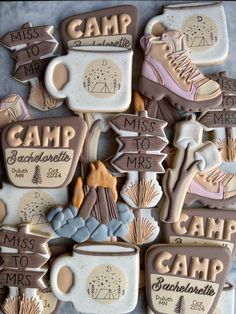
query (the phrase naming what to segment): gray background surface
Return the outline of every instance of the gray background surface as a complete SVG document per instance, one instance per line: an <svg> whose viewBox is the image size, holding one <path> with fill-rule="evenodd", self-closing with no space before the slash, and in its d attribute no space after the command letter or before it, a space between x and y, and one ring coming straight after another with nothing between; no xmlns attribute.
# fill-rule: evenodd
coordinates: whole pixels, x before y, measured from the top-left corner
<svg viewBox="0 0 236 314"><path fill-rule="evenodd" d="M0 1L0 37L8 31L20 28L21 25L27 22L32 22L33 25L43 25L47 24L55 26L55 36L60 42L60 38L57 29L60 22L66 17L77 14L94 10L122 4L130 4L134 5L138 8L140 13L139 36L143 33L144 26L148 20L159 12L163 4L170 3L170 1L16 1ZM229 36L229 56L224 64L210 67L203 70L206 74L224 70L228 71L230 77L236 78L236 63L235 59L236 45L236 3L233 1L224 1L225 12L227 20ZM11 73L14 67L14 63L11 57L10 51L0 45L0 99L11 93L17 93L26 99L29 91L29 85L25 85L11 78ZM43 113L31 107L30 110L34 118L40 117L70 115L71 113L64 105L63 107ZM137 88L137 83L142 63L143 56L138 44L134 56L133 79L133 85ZM133 313L140 314L146 313L145 296L143 291L141 291L138 305ZM111 148L104 139L102 149L100 145L99 158L109 157ZM70 314L79 313L74 310L70 303L64 303L60 310L60 314ZM236 284L236 262L234 262L230 277L232 283Z"/></svg>

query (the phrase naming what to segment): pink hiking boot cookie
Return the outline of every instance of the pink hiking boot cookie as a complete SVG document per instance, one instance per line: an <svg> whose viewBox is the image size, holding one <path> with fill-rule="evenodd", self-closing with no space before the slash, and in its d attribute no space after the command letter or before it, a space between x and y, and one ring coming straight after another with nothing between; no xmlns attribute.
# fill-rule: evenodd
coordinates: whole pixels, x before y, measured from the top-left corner
<svg viewBox="0 0 236 314"><path fill-rule="evenodd" d="M206 110L210 108L218 107L222 101L222 95L220 87L217 82L211 80L205 77L192 62L190 58L186 42L183 34L178 31L167 31L169 32L163 33L161 37L157 37L148 35L142 37L140 41L142 47L145 53L145 57L142 69L142 74L139 87L142 94L150 98L158 101L165 97L171 102L173 106L186 111L192 111L196 112Z"/></svg>

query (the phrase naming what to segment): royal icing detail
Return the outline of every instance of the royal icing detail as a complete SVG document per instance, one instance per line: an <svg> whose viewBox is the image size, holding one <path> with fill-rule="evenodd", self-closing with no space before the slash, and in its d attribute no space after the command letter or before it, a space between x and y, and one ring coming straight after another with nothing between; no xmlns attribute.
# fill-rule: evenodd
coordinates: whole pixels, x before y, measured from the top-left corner
<svg viewBox="0 0 236 314"><path fill-rule="evenodd" d="M151 247L146 254L146 288L148 303L154 313L158 314L169 313L186 313L191 314L196 313L196 310L206 314L213 313L218 301L232 260L231 255L228 250L222 247L186 246L167 245L156 245Z"/></svg>
<svg viewBox="0 0 236 314"><path fill-rule="evenodd" d="M53 26L43 25L45 26L34 26L30 23L25 23L21 29L8 32L0 39L0 43L10 50L14 50L12 56L16 61L13 77L23 83L30 82L31 84L31 90L29 98L29 104L38 109L43 111L56 108L62 105L62 101L52 98L45 89L42 80L45 68L54 55L54 53L58 46L56 39L52 36L53 32Z"/></svg>
<svg viewBox="0 0 236 314"><path fill-rule="evenodd" d="M86 125L80 117L70 117L66 118L57 118L33 120L12 124L6 127L2 133L2 145L4 153L4 160L10 182L18 187L39 188L43 188L47 187L51 188L62 187L68 184L73 176L82 147L86 133Z"/></svg>
<svg viewBox="0 0 236 314"><path fill-rule="evenodd" d="M97 302L107 304L111 303L116 302L122 298L125 294L127 289L127 280L125 274L118 267L111 264L105 264L96 267L89 275L87 281L87 290L90 297Z"/></svg>

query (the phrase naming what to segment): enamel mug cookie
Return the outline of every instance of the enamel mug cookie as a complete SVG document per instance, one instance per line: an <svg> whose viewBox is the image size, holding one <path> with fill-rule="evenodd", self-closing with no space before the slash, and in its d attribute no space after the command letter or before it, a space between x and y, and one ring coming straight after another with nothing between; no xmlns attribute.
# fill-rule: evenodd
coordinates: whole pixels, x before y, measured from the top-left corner
<svg viewBox="0 0 236 314"><path fill-rule="evenodd" d="M53 59L48 66L46 70L45 84L50 94L55 97L60 99L67 98L67 102L70 109L75 112L116 112L125 111L129 107L131 100L132 61L133 51L125 48L118 47L96 46L85 46L83 47L75 47L70 50L66 56L61 56Z"/></svg>
<svg viewBox="0 0 236 314"><path fill-rule="evenodd" d="M135 246L117 242L113 244L104 243L98 244L93 244L75 245L72 256L67 256L63 255L58 258L52 266L50 278L50 282L53 293L60 300L66 302L71 301L76 310L83 313L106 314L111 313L115 314L128 313L134 310L137 303L138 297L139 269L139 249Z"/></svg>
<svg viewBox="0 0 236 314"><path fill-rule="evenodd" d="M185 34L185 36L192 60L194 64L205 66L217 63L223 63L228 54L229 44L226 20L223 4L221 1L209 1L205 2L200 2L173 4L164 5L162 14L154 17L147 23L145 30L145 34L159 35L166 30L178 30Z"/></svg>

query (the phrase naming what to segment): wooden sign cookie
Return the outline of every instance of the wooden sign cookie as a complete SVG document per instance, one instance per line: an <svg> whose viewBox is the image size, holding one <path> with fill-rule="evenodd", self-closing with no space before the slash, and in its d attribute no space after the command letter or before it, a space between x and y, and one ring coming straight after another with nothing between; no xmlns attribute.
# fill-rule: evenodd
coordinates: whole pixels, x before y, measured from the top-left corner
<svg viewBox="0 0 236 314"><path fill-rule="evenodd" d="M192 115L188 120L177 122L175 128L175 136L172 144L178 149L175 155L172 168L169 168L164 175L162 185L165 197L164 203L161 210L160 219L165 222L178 222L188 188L194 176L198 172L206 172L215 168L221 163L221 157L216 145L212 142L209 141L203 142L203 128L201 124L196 121Z"/></svg>
<svg viewBox="0 0 236 314"><path fill-rule="evenodd" d="M42 26L34 26L30 23L25 23L21 29L7 32L0 40L0 43L9 49L14 51L12 55L16 62L13 77L17 80L24 83L29 82L31 83L31 90L29 98L29 104L38 109L44 111L56 108L62 105L62 101L52 98L46 91L42 80L43 78L45 68L54 55L55 51L58 47L58 43L52 35L54 30L53 26L46 25Z"/></svg>
<svg viewBox="0 0 236 314"><path fill-rule="evenodd" d="M50 234L51 238L57 237L47 220L46 216L48 212L51 208L57 204L64 206L68 203L68 194L67 187L60 188L54 189L21 189L14 186L10 184L3 182L2 188L0 190L0 223L5 225L8 224L13 225L17 225L21 223L29 223L29 230L44 232ZM9 195L14 195L14 197L10 199Z"/></svg>
<svg viewBox="0 0 236 314"><path fill-rule="evenodd" d="M187 314L195 314L197 311L204 314L213 314L216 307L228 273L232 262L232 258L230 253L226 248L210 246L209 247L188 245L182 246L167 244L153 246L147 251L145 260L146 278L146 290L148 303L154 313L159 314L172 314L176 313Z"/></svg>
<svg viewBox="0 0 236 314"><path fill-rule="evenodd" d="M86 133L86 123L79 117L67 117L63 118L51 118L31 120L13 123L5 128L2 133L2 145L5 165L9 179L13 185L23 188L56 188L68 185L72 178L81 152Z"/></svg>
<svg viewBox="0 0 236 314"><path fill-rule="evenodd" d="M167 123L161 120L149 117L147 111L143 110L144 105L141 98L140 98L141 108L138 108L138 102L137 97L141 97L140 95L136 94L135 102L136 102L137 111L135 115L131 114L122 114L114 116L110 121L111 126L119 136L117 139L119 146L117 154L114 157L111 162L112 166L122 173L127 173L127 180L120 193L126 203L135 208L150 208L155 206L159 201L162 195L162 190L158 181L157 180L157 173L163 173L165 170L161 164L167 155L161 152L168 143L164 130Z"/></svg>
<svg viewBox="0 0 236 314"><path fill-rule="evenodd" d="M48 269L44 266L50 256L50 252L46 242L50 239L46 236L43 236L38 233L29 232L28 225L21 225L17 228L4 226L0 228L1 239L0 243L1 251L0 255L1 259L0 280L1 284L9 286L10 291L9 296L6 300L3 306L4 313L14 313L12 314L23 313L27 310L30 312L39 314L42 313L43 306L37 295L37 290L46 287L43 277Z"/></svg>
<svg viewBox="0 0 236 314"><path fill-rule="evenodd" d="M31 118L31 117L26 105L23 100L19 95L14 94L10 94L2 99L0 103L0 128L2 128L8 124L18 121L27 120Z"/></svg>
<svg viewBox="0 0 236 314"><path fill-rule="evenodd" d="M216 74L210 75L208 77L213 80L214 80L219 84L222 91L222 102L221 106L217 108L219 110L210 110L206 112L202 113L198 119L198 121L204 125L206 129L227 128L228 138L232 132L231 128L236 126L236 80L228 76L227 72L223 71L225 72L220 72Z"/></svg>
<svg viewBox="0 0 236 314"><path fill-rule="evenodd" d="M91 164L91 170L86 180L85 184L81 177L77 178L76 184L74 190L74 194L72 202L68 207L64 208L60 206L55 207L48 213L47 217L54 231L60 236L73 239L75 241L81 243L88 240L99 241L106 241L114 239L114 238L124 236L128 230L128 225L133 219L133 215L126 204L120 203L116 203L118 197L116 187L116 178L109 174L107 170L101 161Z"/></svg>
<svg viewBox="0 0 236 314"><path fill-rule="evenodd" d="M205 246L213 245L222 246L228 249L232 254L235 250L236 240L236 210L231 210L196 208L190 208L188 209L183 209L180 218L177 222L170 224L163 224L163 229L166 241L175 244L186 244L207 245Z"/></svg>
<svg viewBox="0 0 236 314"><path fill-rule="evenodd" d="M113 46L122 47L130 49L134 47L138 24L138 12L135 6L128 5L119 6L100 10L92 12L75 15L67 18L61 23L60 30L62 40L65 47L70 48L76 46Z"/></svg>

